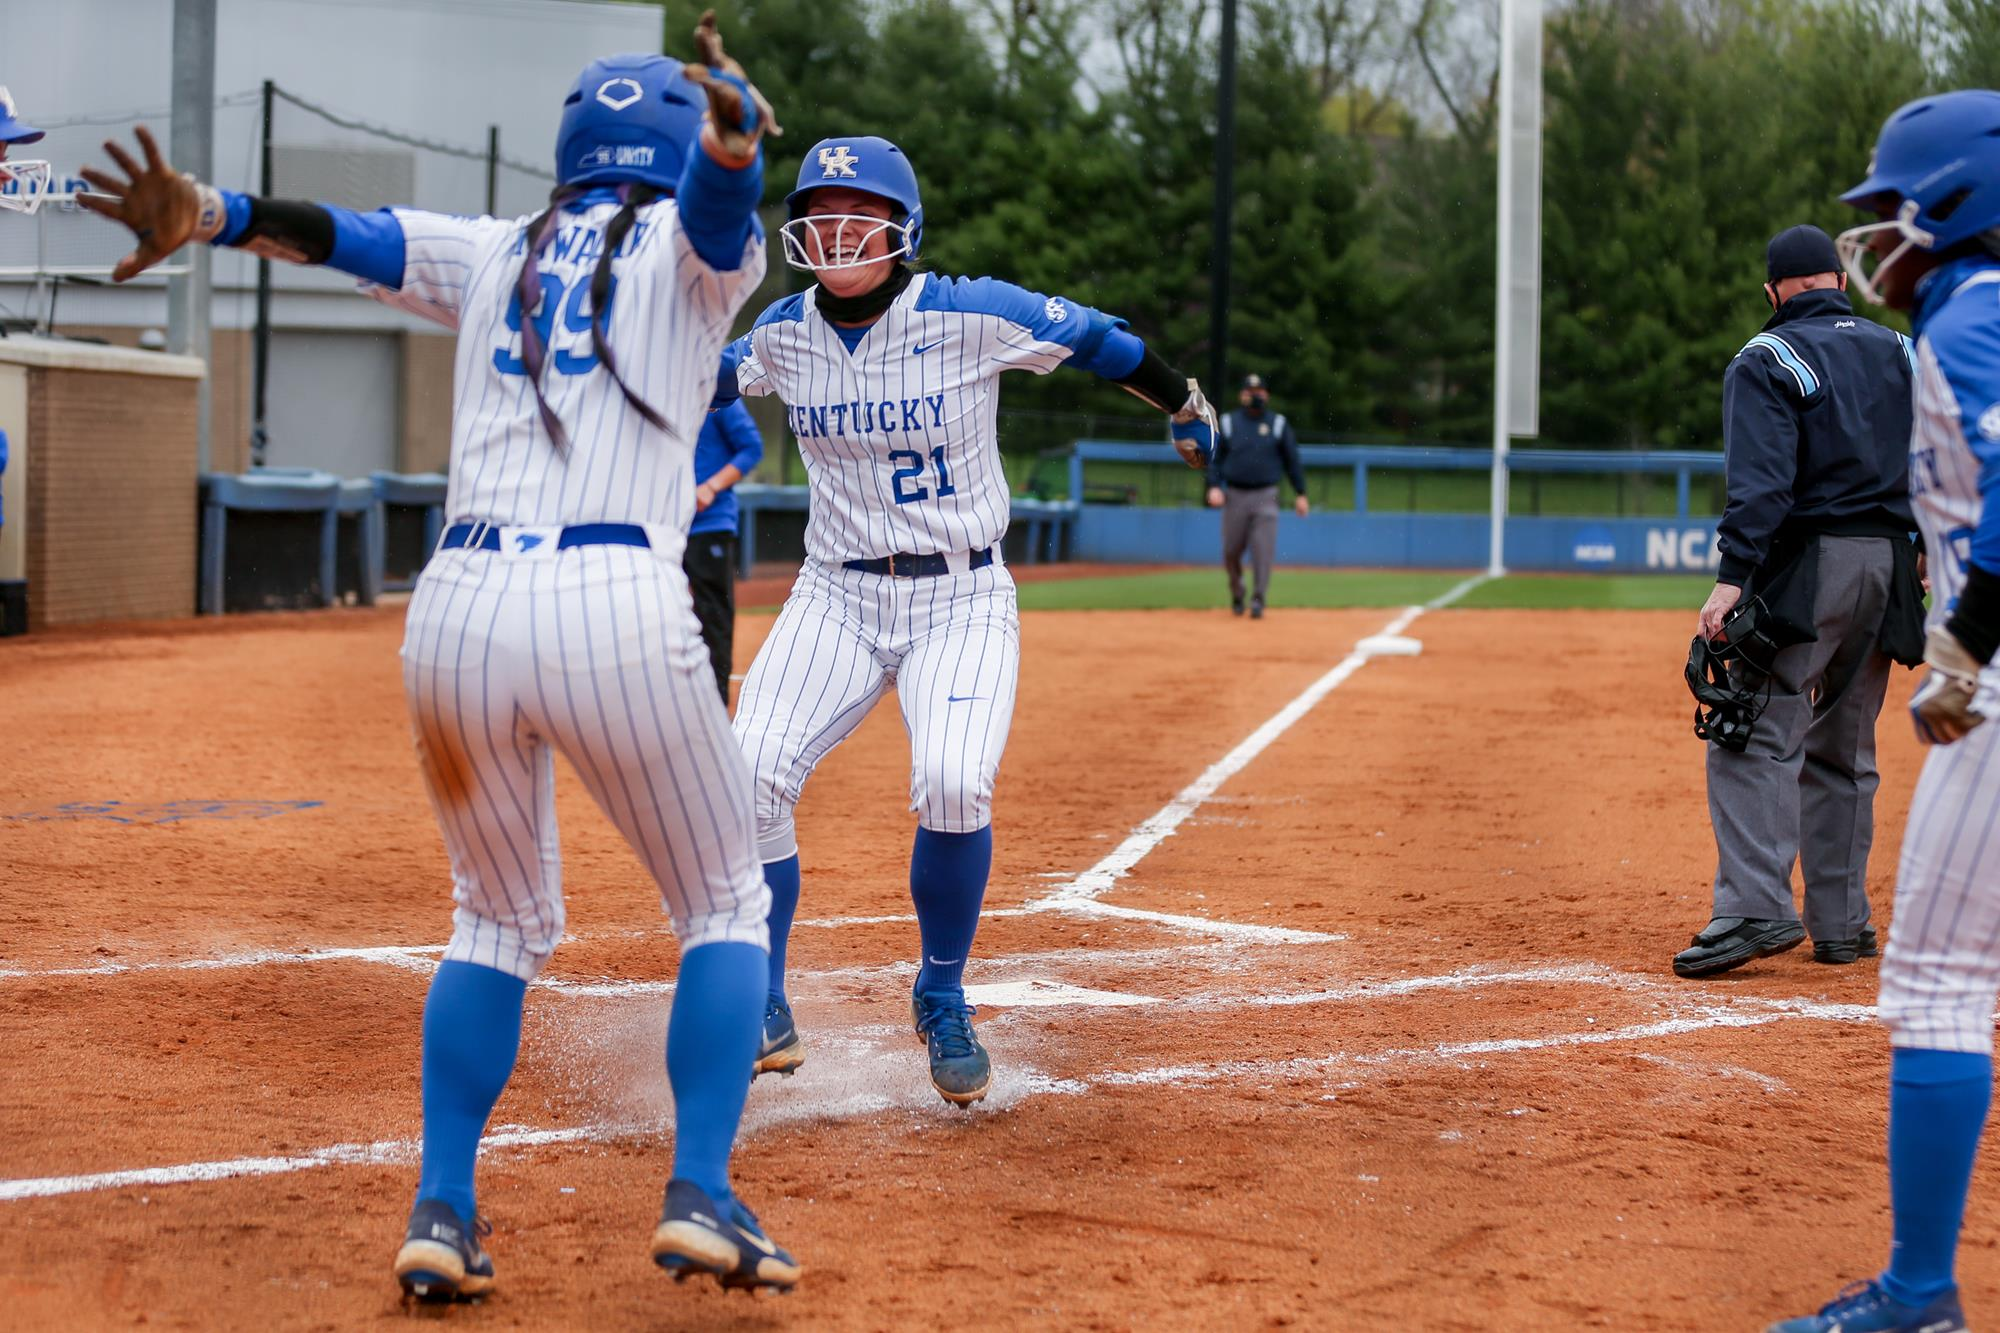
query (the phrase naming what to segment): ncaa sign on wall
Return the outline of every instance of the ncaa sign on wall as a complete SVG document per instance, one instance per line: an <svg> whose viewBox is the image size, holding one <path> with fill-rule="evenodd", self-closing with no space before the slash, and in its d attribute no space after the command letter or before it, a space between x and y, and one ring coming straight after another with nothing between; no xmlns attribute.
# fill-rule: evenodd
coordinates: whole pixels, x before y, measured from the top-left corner
<svg viewBox="0 0 2000 1333"><path fill-rule="evenodd" d="M1645 538L1646 568L1650 570L1675 570L1712 571L1721 563L1714 530L1706 527L1649 528Z"/></svg>
<svg viewBox="0 0 2000 1333"><path fill-rule="evenodd" d="M1602 525L1591 525L1578 529L1571 544L1571 558L1577 565L1594 568L1610 566L1616 562L1618 555L1616 536L1609 528Z"/></svg>

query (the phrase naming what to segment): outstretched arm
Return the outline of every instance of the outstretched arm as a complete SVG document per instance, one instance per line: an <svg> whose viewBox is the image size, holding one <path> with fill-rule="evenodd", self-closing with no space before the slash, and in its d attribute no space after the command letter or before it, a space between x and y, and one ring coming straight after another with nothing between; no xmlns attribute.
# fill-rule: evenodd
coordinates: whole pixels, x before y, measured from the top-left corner
<svg viewBox="0 0 2000 1333"><path fill-rule="evenodd" d="M204 241L242 248L262 256L302 264L329 265L384 286L401 287L404 274L404 239L402 227L388 211L365 214L342 208L303 201L262 198L220 188L173 170L163 157L150 131L143 124L134 131L145 160L139 164L116 142L106 141L105 150L128 178L124 181L90 166L80 172L96 192L78 197L83 206L132 230L138 245L114 268L113 279L121 283L155 265L189 242Z"/></svg>

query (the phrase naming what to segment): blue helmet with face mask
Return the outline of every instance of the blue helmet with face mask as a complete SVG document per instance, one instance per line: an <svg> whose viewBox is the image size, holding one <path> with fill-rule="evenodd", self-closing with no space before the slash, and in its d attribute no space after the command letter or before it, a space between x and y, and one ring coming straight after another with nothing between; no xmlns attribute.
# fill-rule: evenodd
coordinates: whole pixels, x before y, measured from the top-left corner
<svg viewBox="0 0 2000 1333"><path fill-rule="evenodd" d="M871 136L824 139L807 151L800 167L795 189L786 197L788 220L781 232L789 265L812 271L851 266L828 260L804 222L810 194L822 188L840 187L878 196L893 205L889 223L874 218L859 221L886 229L891 239L890 257L916 258L921 242L923 213L916 174L903 150L884 138Z"/></svg>
<svg viewBox="0 0 2000 1333"><path fill-rule="evenodd" d="M708 99L701 88L687 79L681 63L659 55L629 54L605 57L584 68L566 99L556 145L556 174L559 185L642 182L670 192L677 187L688 152L698 133Z"/></svg>
<svg viewBox="0 0 2000 1333"><path fill-rule="evenodd" d="M1869 236L1890 228L1901 234L1901 244L1874 269L1878 273L1914 247L1934 254L2000 228L2000 92L1976 89L1955 91L1912 101L1892 113L1881 130L1866 179L1840 196L1846 203L1879 211L1888 220L1851 229L1838 238L1839 253L1852 281L1866 299L1879 302L1871 274L1862 272Z"/></svg>

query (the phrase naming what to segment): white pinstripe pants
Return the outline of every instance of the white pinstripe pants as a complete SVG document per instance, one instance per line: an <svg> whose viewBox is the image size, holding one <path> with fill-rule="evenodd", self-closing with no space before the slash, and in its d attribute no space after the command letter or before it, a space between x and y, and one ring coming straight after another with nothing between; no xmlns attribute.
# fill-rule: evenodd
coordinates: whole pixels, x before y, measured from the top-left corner
<svg viewBox="0 0 2000 1333"><path fill-rule="evenodd" d="M1954 744L1933 749L1926 759L1913 799L1902 847L1891 932L1881 971L1879 1012L1897 1046L1988 1054L1993 1051L1995 998L2000 995L2000 722L1988 722Z"/></svg>
<svg viewBox="0 0 2000 1333"><path fill-rule="evenodd" d="M530 980L545 966L564 930L560 854L553 799L553 755L559 750L653 876L684 950L725 939L768 947L769 894L754 854L748 771L717 696L681 564L641 547L595 546L523 556L473 550L439 551L426 567L411 601L402 653L406 691L419 759L452 866L456 909L448 959L477 963Z"/></svg>
<svg viewBox="0 0 2000 1333"><path fill-rule="evenodd" d="M1004 565L928 578L897 578L808 561L744 680L734 728L752 769L759 856L768 863L796 853L793 810L816 764L858 727L887 687L894 685L912 748L910 804L922 827L941 832L973 832L990 824L995 779L1011 724L1021 653L1014 581Z"/></svg>

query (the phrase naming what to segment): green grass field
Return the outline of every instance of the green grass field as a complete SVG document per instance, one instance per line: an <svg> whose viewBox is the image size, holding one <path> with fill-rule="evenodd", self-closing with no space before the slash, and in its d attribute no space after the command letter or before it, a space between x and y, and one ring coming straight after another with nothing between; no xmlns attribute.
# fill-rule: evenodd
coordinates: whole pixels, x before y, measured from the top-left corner
<svg viewBox="0 0 2000 1333"><path fill-rule="evenodd" d="M1522 575L1506 577L1477 587L1459 601L1458 606L1499 609L1679 609L1694 613L1712 586L1712 580L1696 576ZM1224 608L1227 604L1226 582L1220 570L1199 569L1023 583L1018 592L1022 610L1131 610ZM1467 574L1405 571L1281 570L1273 578L1271 593L1272 608L1390 607L1417 604L1436 598L1467 578Z"/></svg>

